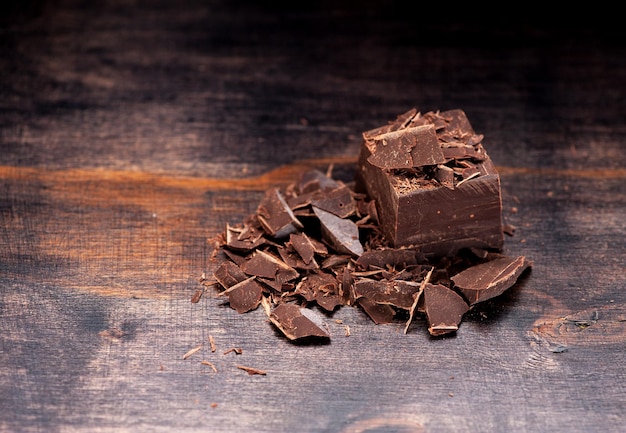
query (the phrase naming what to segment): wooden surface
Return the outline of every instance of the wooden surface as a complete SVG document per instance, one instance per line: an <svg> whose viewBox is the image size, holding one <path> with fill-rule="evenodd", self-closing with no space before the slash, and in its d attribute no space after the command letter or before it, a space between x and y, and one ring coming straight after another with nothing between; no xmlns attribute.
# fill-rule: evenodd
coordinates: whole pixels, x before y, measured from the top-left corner
<svg viewBox="0 0 626 433"><path fill-rule="evenodd" d="M626 47L616 39L621 26L528 13L517 21L508 12L496 10L494 20L460 11L449 18L446 6L411 14L400 2L323 2L307 6L218 1L156 2L74 2L62 1L3 6L0 25L0 431L5 432L499 432L624 432L626 401L626 169L623 163L626 139ZM278 335L260 310L239 316L209 290L197 305L190 302L202 275L215 269L209 239L254 210L266 187L290 183L304 169L334 167L334 176L351 180L362 131L381 125L414 106L423 111L463 108L501 173L505 222L518 228L505 242L505 253L529 257L535 266L513 289L469 313L454 338L429 339L423 318L418 318L405 336L402 323L376 326L359 309L345 306L328 319L333 338L328 345L295 345ZM237 364L266 370L266 376L248 375ZM201 350L183 361L183 354L200 344ZM224 351L242 347L241 355Z"/></svg>

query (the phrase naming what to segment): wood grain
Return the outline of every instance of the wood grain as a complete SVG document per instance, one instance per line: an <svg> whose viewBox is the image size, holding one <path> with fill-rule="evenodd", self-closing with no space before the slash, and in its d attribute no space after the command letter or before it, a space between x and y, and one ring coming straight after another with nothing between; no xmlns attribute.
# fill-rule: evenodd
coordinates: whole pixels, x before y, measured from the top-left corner
<svg viewBox="0 0 626 433"><path fill-rule="evenodd" d="M535 13L499 22L461 10L435 21L407 13L400 1L291 4L187 0L181 3L157 1L79 3L34 1L4 7L0 17L0 432L17 432L359 432L618 432L626 423L625 329L626 281L626 171L624 167L626 48L619 38L621 27L599 23L575 10L569 21ZM199 279L215 270L212 238L253 211L267 187L289 183L307 168L329 169L342 180L351 181L362 131L381 125L414 106L421 110L463 108L501 173L504 221L516 229L505 241L506 254L527 256L534 264L514 288L468 313L455 337L432 339L422 316L415 319L406 335L403 322L377 326L358 308L344 307L327 317L332 342L324 345L294 345L274 329L261 309L239 315ZM237 366L262 370L266 375L251 375ZM196 304L190 299L201 288L205 292Z"/></svg>

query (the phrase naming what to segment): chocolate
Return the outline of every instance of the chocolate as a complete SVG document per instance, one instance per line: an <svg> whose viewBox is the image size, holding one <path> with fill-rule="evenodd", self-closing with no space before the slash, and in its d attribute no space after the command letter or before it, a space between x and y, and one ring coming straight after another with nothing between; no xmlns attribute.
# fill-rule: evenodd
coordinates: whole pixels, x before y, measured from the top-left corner
<svg viewBox="0 0 626 433"><path fill-rule="evenodd" d="M416 246L425 253L437 256L453 256L463 248L479 248L499 251L503 245L503 234L501 213L502 207L499 175L481 143L482 137L475 134L463 110L451 110L439 113L430 112L422 116L415 112L413 118L403 118L392 123L397 130L380 134L376 130L365 132L357 169L357 190L362 190L376 202L380 228L392 246ZM432 152L431 160L423 156L419 161L420 165L407 166L399 163L393 152L381 152L380 137L388 137L386 149L404 149L407 139L404 134L414 135L410 122L425 122L435 128L439 147L434 152L431 144L417 140L415 145L425 145L425 151ZM389 134L394 134L395 140L391 140ZM378 160L387 157L387 162Z"/></svg>
<svg viewBox="0 0 626 433"><path fill-rule="evenodd" d="M323 324L319 323L319 320L312 311L290 303L279 305L273 309L269 317L270 321L290 340L298 340L308 338L319 338L326 339L330 338L330 334L325 328Z"/></svg>
<svg viewBox="0 0 626 433"><path fill-rule="evenodd" d="M221 286L225 289L227 289L244 280L248 278L248 277L234 262L230 261L223 261L213 274L215 278Z"/></svg>
<svg viewBox="0 0 626 433"><path fill-rule="evenodd" d="M423 115L413 108L388 124L365 132L355 182L346 184L318 170L305 171L298 180L284 187L273 187L267 191L254 213L237 226L228 225L218 240L223 261L214 272L216 284L232 308L241 313L253 310L262 304L271 322L290 340L331 338L317 309L329 315L343 306L357 306L376 324L390 323L401 317L406 319L404 329L406 334L416 314L425 314L430 335L440 336L456 332L466 312L479 303L498 296L515 284L520 276L532 264L525 257L509 258L502 254L503 233L499 176L482 145L483 136L475 134L463 111L429 112Z"/></svg>
<svg viewBox="0 0 626 433"><path fill-rule="evenodd" d="M257 208L257 217L264 230L271 236L277 238L281 238L290 234L301 228L301 224L282 196L278 188L270 188L266 193L264 198Z"/></svg>
<svg viewBox="0 0 626 433"><path fill-rule="evenodd" d="M439 284L435 285L429 283L425 285L423 292L424 304L424 310L427 316L429 333L434 336L439 336L457 331L462 320L463 315L469 310L469 306L463 298L454 291L447 287Z"/></svg>
<svg viewBox="0 0 626 433"><path fill-rule="evenodd" d="M227 296L231 307L239 313L244 313L255 309L259 306L262 297L263 289L255 279L255 277L251 277L243 281L232 286L220 293L221 296Z"/></svg>
<svg viewBox="0 0 626 433"><path fill-rule="evenodd" d="M357 224L349 219L341 218L334 214L313 206L313 210L320 222L324 241L325 240L336 252L358 256L363 253L363 247L359 239L359 232Z"/></svg>
<svg viewBox="0 0 626 433"><path fill-rule="evenodd" d="M415 281L393 280L375 280L367 278L358 278L354 284L354 289L357 299L364 298L377 304L381 304L390 305L399 309L410 310L415 298L420 289L420 283Z"/></svg>
<svg viewBox="0 0 626 433"><path fill-rule="evenodd" d="M269 253L259 250L254 253L247 261L242 264L241 269L246 274L269 279L273 279L280 283L288 282L294 279L298 276L298 272L280 259Z"/></svg>
<svg viewBox="0 0 626 433"><path fill-rule="evenodd" d="M515 258L503 257L497 258L469 268L451 277L454 287L462 293L471 305L493 298L500 295L505 291L515 284L522 272L532 265L523 255Z"/></svg>

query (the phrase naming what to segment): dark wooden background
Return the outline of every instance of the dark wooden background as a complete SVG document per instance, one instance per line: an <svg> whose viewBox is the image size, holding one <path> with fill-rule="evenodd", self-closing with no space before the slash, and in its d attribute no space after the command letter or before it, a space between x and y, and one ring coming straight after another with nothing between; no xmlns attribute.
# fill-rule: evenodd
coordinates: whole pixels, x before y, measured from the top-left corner
<svg viewBox="0 0 626 433"><path fill-rule="evenodd" d="M555 13L526 9L459 10L447 4L415 5L416 12L400 1L283 3L231 1L58 1L2 6L0 22L0 431L5 432L485 432L618 432L626 426L626 246L626 51L617 17L604 7ZM505 253L527 256L535 265L510 291L469 313L455 337L430 339L422 317L403 335L403 323L375 326L360 310L346 306L328 319L333 337L329 345L295 345L278 335L260 310L239 316L209 289L198 304L189 302L202 276L215 270L209 239L253 211L266 188L291 182L303 169L334 167L334 176L351 181L362 131L378 126L414 106L422 111L463 108L501 173L505 222L516 227L514 236L506 238ZM266 370L266 376L248 376L237 364ZM201 350L183 361L183 354L200 344ZM240 355L225 352L234 346L244 350ZM215 339L216 352L210 350L209 335Z"/></svg>

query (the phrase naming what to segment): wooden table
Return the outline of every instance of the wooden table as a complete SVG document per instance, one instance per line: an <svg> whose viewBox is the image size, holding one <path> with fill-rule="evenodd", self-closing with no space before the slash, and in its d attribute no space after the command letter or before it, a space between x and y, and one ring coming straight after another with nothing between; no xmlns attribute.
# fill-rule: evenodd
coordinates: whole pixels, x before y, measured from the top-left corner
<svg viewBox="0 0 626 433"><path fill-rule="evenodd" d="M626 378L626 167L626 46L618 41L619 27L529 13L520 20L454 14L441 5L416 13L398 3L356 2L307 6L218 1L81 3L62 1L5 7L0 23L0 428L3 432L531 432L618 432L626 427ZM189 300L215 268L211 238L253 212L266 189L291 182L306 168L332 169L336 178L351 181L362 133L413 107L423 111L463 108L501 174L504 221L517 229L505 242L505 253L532 259L534 268L512 289L468 313L455 336L430 339L422 317L404 334L404 323L376 325L357 307L343 307L329 317L330 345L292 345L274 329L261 309L239 315L209 289L197 304ZM248 375L238 364L265 370L266 375ZM182 355L201 344L201 350L184 360Z"/></svg>

